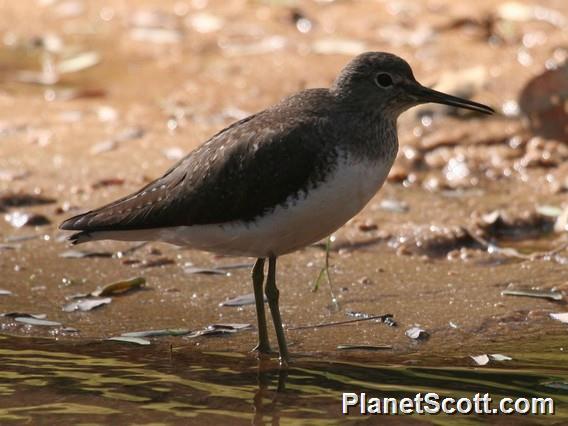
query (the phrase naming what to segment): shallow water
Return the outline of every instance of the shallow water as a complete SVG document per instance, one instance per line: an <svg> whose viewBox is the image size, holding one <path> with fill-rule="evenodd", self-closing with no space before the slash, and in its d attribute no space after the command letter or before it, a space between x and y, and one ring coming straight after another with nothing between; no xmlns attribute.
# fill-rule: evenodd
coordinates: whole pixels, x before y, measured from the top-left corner
<svg viewBox="0 0 568 426"><path fill-rule="evenodd" d="M476 393L490 393L492 398L513 397L552 397L555 402L555 415L516 418L515 423L563 423L568 417L568 365L562 361L564 354L513 354L514 361L497 363L490 367L471 368L465 358L395 359L386 361L384 356L364 355L338 360L298 356L288 370L281 370L274 360L266 360L260 363L249 354L221 352L199 353L181 348L170 349L169 345L147 348L98 341L74 343L41 339L0 336L0 423L29 424L230 424L337 424L346 421L341 412L341 392L366 392L368 396L395 397L412 397L419 392L435 392L442 396L469 397ZM480 421L495 422L497 418L465 416L415 416L404 421L440 424L474 424ZM372 420L399 422L403 419L391 417ZM512 417L498 417L497 423L512 422ZM349 420L361 419L353 408Z"/></svg>

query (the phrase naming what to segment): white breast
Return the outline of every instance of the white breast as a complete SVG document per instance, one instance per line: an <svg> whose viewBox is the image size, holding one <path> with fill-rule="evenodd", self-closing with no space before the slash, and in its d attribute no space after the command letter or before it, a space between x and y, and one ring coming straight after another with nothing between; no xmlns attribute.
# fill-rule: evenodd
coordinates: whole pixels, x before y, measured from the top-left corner
<svg viewBox="0 0 568 426"><path fill-rule="evenodd" d="M361 210L381 187L393 162L364 162L348 158L341 161L329 178L296 199L292 197L282 206L277 207L266 215L248 223L237 221L216 225L201 225L165 228L149 231L148 239L165 241L174 244L222 254L261 257L285 254L318 241L335 231Z"/></svg>

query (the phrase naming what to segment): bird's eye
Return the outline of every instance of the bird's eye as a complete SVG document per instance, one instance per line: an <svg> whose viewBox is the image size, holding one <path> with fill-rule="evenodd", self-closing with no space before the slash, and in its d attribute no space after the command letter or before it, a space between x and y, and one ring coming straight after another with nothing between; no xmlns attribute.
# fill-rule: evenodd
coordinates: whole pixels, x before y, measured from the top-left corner
<svg viewBox="0 0 568 426"><path fill-rule="evenodd" d="M393 80L391 76L387 73L378 73L375 79L377 85L382 88L386 88L392 86L393 84Z"/></svg>

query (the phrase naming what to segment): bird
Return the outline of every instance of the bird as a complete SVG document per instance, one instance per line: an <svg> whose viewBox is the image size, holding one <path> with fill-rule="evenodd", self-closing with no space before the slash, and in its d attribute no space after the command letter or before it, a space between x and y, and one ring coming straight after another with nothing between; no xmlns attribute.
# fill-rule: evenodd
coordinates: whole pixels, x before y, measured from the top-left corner
<svg viewBox="0 0 568 426"><path fill-rule="evenodd" d="M74 245L97 240L158 241L224 255L255 257L252 276L258 327L258 344L254 349L260 354L271 354L264 303L266 295L277 339L280 363L287 364L290 358L279 307L279 291L276 284L277 258L322 240L337 230L360 211L381 188L395 160L398 149L397 120L399 115L411 107L430 102L491 114L495 111L488 106L427 88L417 81L409 64L402 58L387 52L366 52L357 56L347 63L329 87L307 89L287 97L272 106L238 121L218 132L175 164L160 177L133 193L101 207L67 219L60 225L60 229L78 231L68 238ZM269 264L265 278L265 261Z"/></svg>

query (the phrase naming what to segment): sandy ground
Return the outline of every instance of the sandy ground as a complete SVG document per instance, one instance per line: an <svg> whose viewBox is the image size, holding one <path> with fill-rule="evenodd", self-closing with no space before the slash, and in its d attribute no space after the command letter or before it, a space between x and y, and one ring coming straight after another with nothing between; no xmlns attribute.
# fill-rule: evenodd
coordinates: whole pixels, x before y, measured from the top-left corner
<svg viewBox="0 0 568 426"><path fill-rule="evenodd" d="M268 106L284 96L304 88L328 86L342 66L357 53L368 50L389 50L409 60L420 82L494 106L498 114L490 118L456 115L451 111L429 107L409 111L399 120L401 152L387 184L362 213L336 233L332 247L330 272L340 308L331 310L327 282L321 283L317 293L311 290L326 257L320 245L281 258L278 273L282 312L293 352L333 353L340 344L392 345L395 352L475 352L489 342L521 344L565 333L565 325L548 317L550 312L565 312L564 292L567 288L566 197L568 186L566 114L554 107L565 105L567 93L561 67L566 55L568 7L564 1L510 3L480 0L472 7L469 2L355 1L284 2L196 1L124 2L1 2L0 95L0 185L4 218L0 222L0 289L11 293L0 297L0 311L47 315L47 319L62 322L62 327L29 326L8 318L0 318L0 330L4 333L72 339L101 339L131 331L174 328L197 330L214 323L255 323L254 306L221 307L223 300L252 292L247 269L233 269L229 276L184 273L186 265L208 268L226 264L251 263L250 259L222 259L203 253L153 243L121 257L133 244L100 242L79 249L115 257L62 258L69 248L57 226L65 217L123 196L164 172L178 158L233 121ZM145 276L146 289L114 297L111 304L86 312L63 312L69 297L125 278ZM170 337L171 343L191 349L245 351L255 344L255 334L247 330L226 338ZM348 320L347 311L393 315L398 327L368 321L349 325L293 330L301 326ZM539 290L548 295L555 288L558 300L501 295L506 288ZM17 227L21 212L45 215L48 225ZM421 343L407 337L405 331L417 324L431 335ZM545 76L527 93L527 82L556 66L561 78ZM52 198L51 204L32 206L21 194Z"/></svg>

